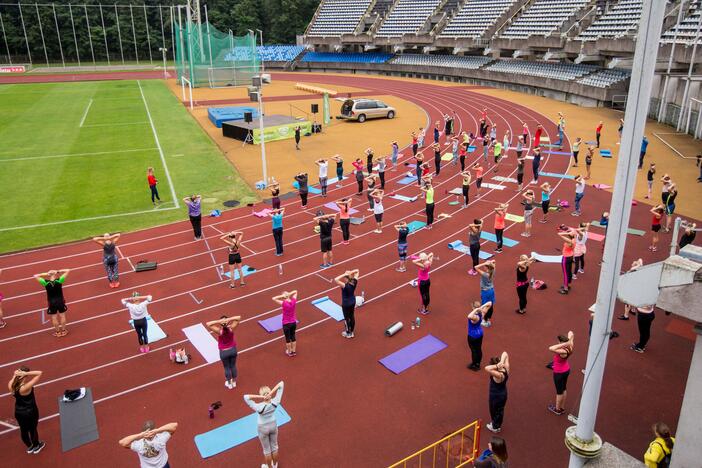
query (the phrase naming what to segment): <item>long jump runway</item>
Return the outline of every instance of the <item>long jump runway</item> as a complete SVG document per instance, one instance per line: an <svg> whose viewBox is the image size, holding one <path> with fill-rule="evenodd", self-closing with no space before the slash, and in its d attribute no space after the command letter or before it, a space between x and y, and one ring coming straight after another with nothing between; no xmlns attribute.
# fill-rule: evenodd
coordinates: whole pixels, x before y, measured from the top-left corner
<svg viewBox="0 0 702 468"><path fill-rule="evenodd" d="M398 274L395 224L400 221L425 220L423 199L409 203L385 197L384 233L376 235L365 197L354 197L354 207L367 216L366 223L352 227L351 245L340 245L341 233L334 229L334 267L320 271L319 237L313 232L310 214L330 201L355 194L355 179L345 178L340 189L330 185L328 199L313 195L303 211L296 196L283 202L285 256L275 257L269 218L258 219L245 208L225 212L221 218L202 218L207 243L193 240L188 221L124 234L120 243L121 288L108 289L99 251L89 241L1 256L3 305L8 326L0 332L0 369L7 379L22 363L45 372L36 394L42 420L38 429L47 446L41 454L28 459L12 421L13 398L4 390L0 395L0 446L9 465L51 463L59 467L100 461L123 466L137 461L116 443L124 435L137 432L145 419L181 423L168 448L171 460L180 467L202 463L192 437L249 414L240 396L285 379L284 404L293 421L280 429L281 457L286 466L385 466L479 417L487 423L488 374L467 371L466 316L472 301L479 299L478 278L467 275L470 259L446 248L449 242L467 239L466 225L475 218L483 219L486 231L492 231L493 207L509 201L509 213L522 215L521 196L512 182L502 190L484 188L479 199L473 182L469 207L448 204L457 198L447 192L461 185L458 169L445 162L439 177L435 178L435 212L452 215L409 237L409 252L434 251L431 315L422 318L421 328L413 331L407 325L417 316L418 294L407 283L416 276L415 267ZM545 407L555 398L551 374L544 366L557 335L573 329L577 338L566 408L576 414L586 352L589 306L594 302L602 243L589 241L585 275L579 275L569 296L559 295L560 267L556 264L534 264L529 273L549 284L547 291L530 291L527 315L516 315L517 299L514 288L516 263L520 253L560 254L556 226L597 219L609 206L609 193L587 187L582 218L572 218L569 211L551 213L548 225L535 222L531 238L521 237L522 223L507 223L505 236L520 242L497 256L496 299L493 327L485 330L483 362L507 349L512 367L503 433L515 466L528 466L537 446L541 466L563 466L569 456L562 442L568 419L550 414ZM637 456L645 450L652 422L663 420L675 427L693 344L680 320L659 314L653 326L653 338L644 356L627 350L637 335L635 321L614 323L621 337L611 343L597 431L610 442ZM317 83L352 85L410 100L426 111L428 122L439 120L445 112L457 111L456 131L476 132L481 111L485 106L501 137L506 129L519 136L523 121L540 122L553 142L557 126L535 110L465 89L411 81L329 75L305 75ZM224 388L221 364L208 364L187 341L181 329L223 316L241 315L244 321L236 330L239 375L235 391ZM66 389L90 385L94 395L100 440L61 454L57 398ZM341 338L342 327L310 303L325 295L339 303L340 292L330 279L353 267L362 270L358 292L364 291L367 303L357 309L356 339ZM64 289L68 305L69 336L54 339L42 314L46 295L31 275L52 268L72 268ZM168 336L154 344L149 354L137 354L137 340L119 300L135 291L155 297L148 310ZM280 332L269 334L256 322L281 313L271 297L291 288L299 290L298 357L287 358ZM449 345L444 351L398 375L388 372L377 360L430 333ZM220 233L234 229L244 231L243 261L257 270L242 288L229 289L216 270L227 259ZM252 441L207 460L209 466L255 466L261 457L258 441ZM387 171L386 194L419 195L415 184L399 185L412 151L405 146L398 172ZM648 238L629 235L624 266L640 256L647 262L663 259L665 248L653 255L646 249ZM566 173L569 157L545 154L540 169L553 173ZM573 200L573 181L548 178L554 189L551 198ZM168 349L184 345L194 359L185 367L169 363ZM633 207L631 227L648 231L648 207ZM499 176L515 178L517 160L512 150L500 166ZM128 266L142 259L160 262L156 271L134 274ZM406 328L391 339L383 335L386 326L400 319ZM225 405L209 420L207 406L218 399ZM298 81L297 73L275 73L274 79ZM467 156L467 167L482 156L480 148ZM433 169L432 149L428 146L423 151ZM482 249L492 254L495 244L486 241ZM531 166L527 161L524 180L531 180ZM493 183L493 173L486 170L484 181ZM408 143L409 135L396 135L396 140Z"/></svg>

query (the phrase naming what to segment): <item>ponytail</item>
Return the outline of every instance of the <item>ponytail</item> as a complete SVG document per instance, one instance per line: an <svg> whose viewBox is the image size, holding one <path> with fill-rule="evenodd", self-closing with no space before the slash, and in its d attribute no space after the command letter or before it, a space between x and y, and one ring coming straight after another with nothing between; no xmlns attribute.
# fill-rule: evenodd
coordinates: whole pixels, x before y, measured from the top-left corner
<svg viewBox="0 0 702 468"><path fill-rule="evenodd" d="M663 439L668 450L672 451L674 446L674 442L673 442L669 427L665 423L659 422L653 426L654 433L658 436Z"/></svg>

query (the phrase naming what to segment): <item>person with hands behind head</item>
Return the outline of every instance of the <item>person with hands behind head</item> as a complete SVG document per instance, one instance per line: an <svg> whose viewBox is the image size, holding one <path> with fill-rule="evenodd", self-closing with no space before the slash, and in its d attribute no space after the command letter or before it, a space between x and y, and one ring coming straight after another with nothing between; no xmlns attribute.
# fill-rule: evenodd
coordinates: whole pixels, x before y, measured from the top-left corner
<svg viewBox="0 0 702 468"><path fill-rule="evenodd" d="M121 234L117 233L114 234L106 233L103 236L93 237L92 240L102 246L103 250L103 264L105 268L110 288L115 288L119 287L119 281L118 258L116 254L116 245L120 238Z"/></svg>
<svg viewBox="0 0 702 468"><path fill-rule="evenodd" d="M308 174L302 172L295 175L294 178L298 185L298 193L300 197L301 201L301 207L304 208L307 206L308 192Z"/></svg>
<svg viewBox="0 0 702 468"><path fill-rule="evenodd" d="M281 207L281 203L279 195L280 195L280 185L277 181L273 181L268 187L271 193L271 202L273 211Z"/></svg>
<svg viewBox="0 0 702 468"><path fill-rule="evenodd" d="M327 195L328 168L328 162L325 158L321 158L315 161L319 169L319 181L321 192L322 197L326 197Z"/></svg>
<svg viewBox="0 0 702 468"><path fill-rule="evenodd" d="M239 324L241 320L241 316L228 317L224 315L219 319L205 323L209 330L216 335L220 357L224 368L225 378L225 388L232 389L236 387L237 370L236 366L237 354L236 340L233 331Z"/></svg>
<svg viewBox="0 0 702 468"><path fill-rule="evenodd" d="M482 353L482 345L483 335L482 324L483 316L492 305L492 303L488 302L481 305L479 301L475 301L473 304L473 308L467 317L468 323L467 339L471 355L471 363L467 365L467 368L473 371L479 371L481 367Z"/></svg>
<svg viewBox="0 0 702 468"><path fill-rule="evenodd" d="M266 386L260 387L259 394L248 394L243 396L244 400L248 406L258 414L257 419L258 436L262 446L265 461L260 468L277 468L279 462L278 451L278 425L275 413L282 400L284 388L284 382L280 381L272 389Z"/></svg>
<svg viewBox="0 0 702 468"><path fill-rule="evenodd" d="M320 243L320 247L322 255L322 264L320 264L320 268L327 268L333 265L332 238L332 231L337 213L316 216L313 220L319 227Z"/></svg>
<svg viewBox="0 0 702 468"><path fill-rule="evenodd" d="M430 303L430 280L429 275L433 261L434 256L432 252L428 254L423 252L417 256L419 257L412 262L418 267L418 286L421 302L421 306L418 310L418 312L424 315L429 314L428 307Z"/></svg>
<svg viewBox="0 0 702 468"><path fill-rule="evenodd" d="M508 394L506 385L509 377L510 367L508 352L504 351L500 357L491 357L489 365L483 369L489 374L489 410L491 418L491 422L486 425L487 429L494 433L500 433L504 415L504 409L506 405Z"/></svg>
<svg viewBox="0 0 702 468"><path fill-rule="evenodd" d="M291 291L284 291L279 295L272 298L274 302L282 306L282 329L284 334L286 345L286 355L290 357L296 357L296 337L295 335L297 322L296 313L296 307L298 292L296 289Z"/></svg>
<svg viewBox="0 0 702 468"><path fill-rule="evenodd" d="M148 328L148 313L147 306L152 300L152 295L141 296L138 292L134 292L131 297L122 299L121 302L127 309L133 322L134 328L137 334L139 345L139 352L144 353L149 352L149 344L147 332Z"/></svg>
<svg viewBox="0 0 702 468"><path fill-rule="evenodd" d="M384 209L382 201L383 201L384 191L381 189L376 189L370 194L374 201L373 206L373 211L377 228L373 231L376 233L382 233L383 217Z"/></svg>
<svg viewBox="0 0 702 468"><path fill-rule="evenodd" d="M270 213L272 225L272 234L273 234L276 251L275 256L283 256L283 216L285 212L285 208L279 208L277 209L273 209Z"/></svg>
<svg viewBox="0 0 702 468"><path fill-rule="evenodd" d="M44 448L45 443L39 440L37 428L39 420L39 411L36 402L34 391L34 387L38 382L42 375L42 371L31 371L25 365L14 371L13 375L8 384L9 393L15 398L15 411L14 416L19 426L21 439L26 446L28 454L37 454Z"/></svg>
<svg viewBox="0 0 702 468"><path fill-rule="evenodd" d="M405 221L401 221L400 223L394 226L398 233L398 243L397 243L399 259L399 265L396 271L401 272L406 272L406 265L407 251L408 245L407 238L409 233L409 229Z"/></svg>
<svg viewBox="0 0 702 468"><path fill-rule="evenodd" d="M344 178L343 158L338 154L335 155L330 158L336 163L335 169L336 171L337 180L336 187L341 189L341 182Z"/></svg>
<svg viewBox="0 0 702 468"><path fill-rule="evenodd" d="M491 303L483 319L482 327L491 327L491 318L494 312L495 295L494 288L494 277L496 264L495 260L488 260L475 266L475 270L480 276L480 284L481 304Z"/></svg>
<svg viewBox="0 0 702 468"><path fill-rule="evenodd" d="M472 177L470 171L471 170L465 170L460 173L462 180L462 194L464 199L463 206L464 208L468 206L469 202L469 195L470 185Z"/></svg>
<svg viewBox="0 0 702 468"><path fill-rule="evenodd" d="M120 445L137 453L140 461L141 468L170 468L166 445L178 427L178 423L174 422L166 424L160 427L156 428L154 422L150 420L144 423L142 432L125 437L119 441Z"/></svg>
<svg viewBox="0 0 702 468"><path fill-rule="evenodd" d="M342 299L341 304L345 325L345 329L341 335L346 338L354 338L355 322L355 313L356 299L355 292L360 274L358 269L348 270L334 279L334 280L341 288Z"/></svg>
<svg viewBox="0 0 702 468"><path fill-rule="evenodd" d="M534 256L520 255L516 270L516 289L519 301L519 307L515 312L522 315L526 313L527 299L527 295L530 283L529 281L528 274L529 268L535 261Z"/></svg>
<svg viewBox="0 0 702 468"><path fill-rule="evenodd" d="M64 269L62 270L50 270L45 273L35 274L34 278L46 289L48 306L47 307L47 313L51 318L54 329L53 336L58 337L64 337L67 333L65 312L68 310L63 293L62 286L71 269Z"/></svg>
<svg viewBox="0 0 702 468"><path fill-rule="evenodd" d="M244 277L241 265L242 265L242 259L240 251L242 239L243 239L243 232L239 231L232 231L221 236L220 239L227 245L228 255L228 261L230 277L230 288L235 288L236 286L234 271L238 272L241 287L245 285Z"/></svg>
<svg viewBox="0 0 702 468"><path fill-rule="evenodd" d="M195 241L202 239L201 216L201 195L196 195L194 194L189 197L184 198L183 201L188 207L188 211L189 219L191 223L193 229Z"/></svg>
<svg viewBox="0 0 702 468"><path fill-rule="evenodd" d="M339 218L340 228L342 232L342 244L347 245L349 244L350 236L350 213L352 202L353 202L352 198L341 198L343 199L334 202L339 210Z"/></svg>
<svg viewBox="0 0 702 468"><path fill-rule="evenodd" d="M556 400L555 404L548 405L548 410L557 415L562 415L565 411L565 406L567 386L567 382L570 371L568 360L574 349L574 333L570 330L566 336L560 335L558 337L559 343L549 347L549 350L554 354L552 367L553 371L553 379L556 390Z"/></svg>

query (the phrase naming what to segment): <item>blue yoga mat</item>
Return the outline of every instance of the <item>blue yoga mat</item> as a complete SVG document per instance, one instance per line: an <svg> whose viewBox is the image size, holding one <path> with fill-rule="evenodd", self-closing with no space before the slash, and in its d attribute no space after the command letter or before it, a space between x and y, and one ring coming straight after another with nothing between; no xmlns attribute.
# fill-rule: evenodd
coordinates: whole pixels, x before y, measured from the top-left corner
<svg viewBox="0 0 702 468"><path fill-rule="evenodd" d="M202 458L207 458L216 455L248 441L258 437L258 431L257 414L253 413L249 415L217 428L202 434L197 435L193 438ZM282 405L277 407L275 414L277 421L279 427L291 421L291 417L284 409Z"/></svg>
<svg viewBox="0 0 702 468"><path fill-rule="evenodd" d="M476 146L472 146L472 145L468 147L467 152L470 153L474 152L476 150Z"/></svg>
<svg viewBox="0 0 702 468"><path fill-rule="evenodd" d="M147 315L147 336L149 343L152 343L162 339L166 338L167 336L160 327L154 319L149 315ZM133 327L133 320L129 320L130 325Z"/></svg>
<svg viewBox="0 0 702 468"><path fill-rule="evenodd" d="M324 296L324 297L314 300L310 303L337 321L343 320L343 312L341 306L332 301L328 296Z"/></svg>
<svg viewBox="0 0 702 468"><path fill-rule="evenodd" d="M448 345L430 334L422 338L379 360L380 363L393 373L398 374L415 365L442 350Z"/></svg>
<svg viewBox="0 0 702 468"><path fill-rule="evenodd" d="M497 240L495 234L490 232L482 231L481 234L481 238L489 241L496 242L497 242ZM505 237L503 237L503 245L507 247L513 247L520 243L519 242L515 240Z"/></svg>
<svg viewBox="0 0 702 468"><path fill-rule="evenodd" d="M606 150L600 149L599 152L600 152L600 156L607 158L611 158L612 157L611 152L610 150Z"/></svg>
<svg viewBox="0 0 702 468"><path fill-rule="evenodd" d="M248 276L256 272L256 269L247 265L244 265L241 267L243 272L244 277ZM237 280L239 279L239 272L235 268L234 273L234 279ZM227 271L222 274L228 278L231 276L229 271Z"/></svg>
<svg viewBox="0 0 702 468"><path fill-rule="evenodd" d="M544 153L548 154L557 155L563 155L570 156L571 154L570 152L556 151L545 151Z"/></svg>
<svg viewBox="0 0 702 468"><path fill-rule="evenodd" d="M282 313L273 317L263 320L259 320L258 323L269 333L283 329L282 328ZM296 321L299 323L299 320Z"/></svg>
<svg viewBox="0 0 702 468"><path fill-rule="evenodd" d="M410 233L414 232L426 226L426 223L421 221L413 221L407 224Z"/></svg>
<svg viewBox="0 0 702 468"><path fill-rule="evenodd" d="M540 172L539 175L541 176L557 178L568 179L573 179L576 177L575 176L568 174L562 174L546 172Z"/></svg>
<svg viewBox="0 0 702 468"><path fill-rule="evenodd" d="M407 176L402 179L398 180L397 183L402 185L406 185L417 182L417 178L415 177L411 177Z"/></svg>
<svg viewBox="0 0 702 468"><path fill-rule="evenodd" d="M468 255L470 254L469 246L467 246L460 241L459 239L448 244L448 248ZM488 259L494 255L492 254L481 250L479 253L479 258L484 259Z"/></svg>
<svg viewBox="0 0 702 468"><path fill-rule="evenodd" d="M318 188L312 185L308 185L308 192L314 194L321 194L321 189ZM293 184L294 188L299 189L299 183L296 181L294 181Z"/></svg>

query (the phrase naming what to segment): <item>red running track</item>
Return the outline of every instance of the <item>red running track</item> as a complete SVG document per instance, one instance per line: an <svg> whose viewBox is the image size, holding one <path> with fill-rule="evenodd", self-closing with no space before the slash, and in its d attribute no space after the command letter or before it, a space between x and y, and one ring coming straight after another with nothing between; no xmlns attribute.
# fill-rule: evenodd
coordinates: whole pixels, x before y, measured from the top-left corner
<svg viewBox="0 0 702 468"><path fill-rule="evenodd" d="M284 378L287 387L283 402L293 421L281 429L281 458L287 466L385 466L477 418L487 419L488 375L469 372L464 320L470 303L479 298L478 279L467 275L468 259L447 249L448 242L466 238L466 225L475 218L483 218L490 231L492 210L498 202L511 202L510 212L521 213L520 196L512 183L503 191L486 189L465 208L447 204L455 198L444 191L461 186L457 169L446 164L436 182L436 212L453 216L410 236L410 252L433 251L438 257L432 273L432 312L417 331L407 329L390 339L382 331L395 320L410 321L416 316L417 292L406 283L416 276L412 267L406 274L396 272L396 233L390 227L375 235L373 222L352 227L352 244L343 247L335 230L335 267L320 271L318 238L312 231L311 214L326 201L355 193L355 181L347 178L339 189L331 187L329 200L313 195L305 212L296 198L285 201L285 257L275 258L269 220L254 218L246 208L225 212L221 218L204 218L205 241L194 241L187 221L122 235L121 289L109 289L95 244L84 242L0 256L7 327L0 332L1 371L8 378L21 363L45 372L36 392L41 413L40 436L48 442L42 454L28 458L14 428L0 429L0 444L8 464L78 466L100 460L121 466L136 463L136 456L116 445L120 437L138 431L143 420L178 421L181 429L168 445L171 460L179 466L192 466L201 461L192 437L249 413L240 396ZM561 246L554 227L576 221L566 212L552 214L549 224L535 223L532 238L520 237L521 224L508 224L505 235L521 242L497 256L496 309L492 328L485 330L484 358L509 350L512 366L503 436L507 439L514 466L563 466L569 454L561 442L568 421L545 410L555 397L551 375L543 366L551 358L547 349L559 333L575 330L576 343L567 409L575 413L583 375L589 306L594 302L600 245L590 241L586 270L566 297L557 293L561 270L557 264L535 264L531 271L550 285L546 291L530 291L528 315L515 315L514 269L519 254L533 251L555 255ZM637 456L647 447L650 424L660 419L675 427L692 347L687 323L659 314L646 355L627 350L637 335L634 322L614 324L621 336L611 344L597 431L608 441ZM314 82L352 85L408 99L424 109L431 123L450 110L458 110L457 130L475 131L480 111L486 106L501 135L506 128L519 135L522 121L542 124L553 140L556 126L534 110L465 89L385 79L317 75ZM237 390L224 389L221 364L207 365L192 347L193 360L186 368L170 364L167 348L186 344L182 328L226 315L242 314L244 321L237 330L239 379ZM61 454L56 398L64 389L90 385L95 398L100 440ZM310 305L310 300L327 295L339 302L341 293L329 280L351 267L361 269L360 290L364 290L368 302L357 311L357 338L348 341L339 336L343 327ZM73 268L64 290L69 306L69 335L57 340L40 318L45 295L30 275L51 268ZM169 336L144 356L136 352L137 341L119 300L134 291L155 296L149 311ZM281 334L266 333L255 321L280 313L270 298L284 289L300 290L298 357L286 358ZM233 229L245 231L243 262L257 269L244 287L231 290L219 278L215 264L226 263L226 254L218 239L220 232ZM396 376L376 361L429 332L449 344L446 350ZM253 466L260 460L260 447L256 439L206 461L210 466ZM385 198L385 225L424 218L422 201L407 203ZM609 205L609 194L587 187L582 220L596 219ZM642 255L647 262L664 258L646 251L647 239L629 236L625 264ZM551 154L542 160L542 170L561 173L569 167L569 157ZM396 184L403 172L387 172L387 191L416 196L416 186ZM130 272L126 258L158 260L159 270L137 274ZM572 181L551 178L555 198L573 198ZM649 216L645 206L634 207L631 226L646 230ZM1 393L2 420L12 419L13 397ZM513 151L500 167L501 176L515 176L515 159ZM225 402L213 421L207 418L207 406L216 399ZM299 74L279 73L276 80L298 80ZM356 209L366 210L366 197L354 199ZM468 160L480 158L478 150Z"/></svg>

